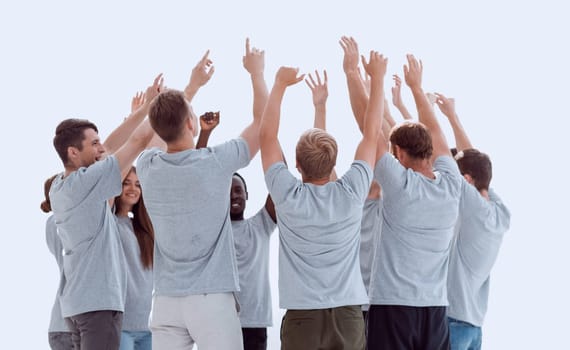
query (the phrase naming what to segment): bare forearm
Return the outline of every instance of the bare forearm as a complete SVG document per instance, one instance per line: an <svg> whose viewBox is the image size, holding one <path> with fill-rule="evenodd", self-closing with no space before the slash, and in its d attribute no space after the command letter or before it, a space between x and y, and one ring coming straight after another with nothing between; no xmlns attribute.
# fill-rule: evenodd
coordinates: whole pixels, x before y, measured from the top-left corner
<svg viewBox="0 0 570 350"><path fill-rule="evenodd" d="M466 149L474 148L473 147L459 119L456 114L452 116L448 116L454 135L456 143L456 147L459 152Z"/></svg>
<svg viewBox="0 0 570 350"><path fill-rule="evenodd" d="M399 111L402 116L405 120L412 120L413 118L412 116L406 107L403 103L399 103L401 104L396 105L396 107Z"/></svg>
<svg viewBox="0 0 570 350"><path fill-rule="evenodd" d="M381 131L381 127L383 122L384 100L384 96L383 79L379 78L374 78L371 82L371 88L366 111L364 115L363 126L364 126L363 135L367 138L376 141L378 135Z"/></svg>
<svg viewBox="0 0 570 350"><path fill-rule="evenodd" d="M285 91L285 86L275 85L272 89L268 99L261 123L259 132L260 140L262 146L265 140L274 140L277 138L278 134L280 119L280 110Z"/></svg>
<svg viewBox="0 0 570 350"><path fill-rule="evenodd" d="M268 89L262 72L260 73L252 74L251 77L253 92L253 113L254 119L260 120L263 114L269 95Z"/></svg>
<svg viewBox="0 0 570 350"><path fill-rule="evenodd" d="M198 141L196 147L198 149L207 147L209 138L211 134L211 131L207 131L201 130L199 136Z"/></svg>
<svg viewBox="0 0 570 350"><path fill-rule="evenodd" d="M144 103L141 107L130 114L107 138L104 143L105 148L109 154L115 153L118 149L122 147L131 135L135 129L139 126L144 119L148 112L149 108L148 103Z"/></svg>
<svg viewBox="0 0 570 350"><path fill-rule="evenodd" d="M366 92L366 89L362 81L358 72L354 71L355 72L348 72L346 75L350 102L352 111L361 132L363 132L364 123L363 122L364 117L367 107L369 97Z"/></svg>
<svg viewBox="0 0 570 350"><path fill-rule="evenodd" d="M321 130L326 130L326 105L324 104L318 104L320 105L315 105L315 109L314 128L323 129Z"/></svg>

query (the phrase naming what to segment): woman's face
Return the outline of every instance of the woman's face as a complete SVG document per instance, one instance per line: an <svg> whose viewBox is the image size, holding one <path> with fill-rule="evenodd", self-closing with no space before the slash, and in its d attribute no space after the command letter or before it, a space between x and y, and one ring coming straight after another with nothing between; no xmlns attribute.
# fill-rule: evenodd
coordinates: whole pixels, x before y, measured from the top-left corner
<svg viewBox="0 0 570 350"><path fill-rule="evenodd" d="M135 172L131 171L124 180L122 184L122 192L120 197L120 201L122 206L130 209L139 201L141 194L141 189L138 177Z"/></svg>

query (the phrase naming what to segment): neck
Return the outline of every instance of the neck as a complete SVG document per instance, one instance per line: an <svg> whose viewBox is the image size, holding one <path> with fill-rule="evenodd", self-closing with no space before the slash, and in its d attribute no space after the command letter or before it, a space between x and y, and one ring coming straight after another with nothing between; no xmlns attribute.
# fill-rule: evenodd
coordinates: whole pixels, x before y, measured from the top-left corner
<svg viewBox="0 0 570 350"><path fill-rule="evenodd" d="M320 179L303 179L303 180L304 183L308 183L316 185L323 185L329 182L330 180L330 178L324 178Z"/></svg>
<svg viewBox="0 0 570 350"><path fill-rule="evenodd" d="M167 153L175 153L188 150L191 149L195 149L195 144L193 138L189 137L187 137L167 144Z"/></svg>
<svg viewBox="0 0 570 350"><path fill-rule="evenodd" d="M127 208L123 207L118 211L116 212L116 216L121 217L128 217L128 213L132 210L132 206L131 208Z"/></svg>
<svg viewBox="0 0 570 350"><path fill-rule="evenodd" d="M244 220L244 213L243 212L236 214L231 214L230 212L230 217L231 221L240 221Z"/></svg>
<svg viewBox="0 0 570 350"><path fill-rule="evenodd" d="M410 168L426 177L431 179L435 179L435 175L432 168L431 162L427 159L419 159L411 162L411 164Z"/></svg>
<svg viewBox="0 0 570 350"><path fill-rule="evenodd" d="M482 198L483 196L486 200L490 200L488 191L487 189L483 189L478 192L481 194Z"/></svg>

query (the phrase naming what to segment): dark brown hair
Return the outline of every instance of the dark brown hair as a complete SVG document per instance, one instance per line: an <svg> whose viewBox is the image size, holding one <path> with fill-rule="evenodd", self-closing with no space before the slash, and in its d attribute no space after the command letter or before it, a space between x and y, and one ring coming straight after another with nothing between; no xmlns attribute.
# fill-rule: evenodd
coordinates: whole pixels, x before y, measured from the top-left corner
<svg viewBox="0 0 570 350"><path fill-rule="evenodd" d="M423 124L415 122L404 122L393 129L390 135L390 141L394 147L395 144L401 149L405 150L410 157L417 159L428 159L431 157L433 150L432 139L428 129Z"/></svg>
<svg viewBox="0 0 570 350"><path fill-rule="evenodd" d="M45 198L44 199L41 203L40 207L43 212L48 213L52 211L51 206L51 204L49 196L49 192L54 179L56 178L57 174L52 176L45 180L44 185L44 194Z"/></svg>
<svg viewBox="0 0 570 350"><path fill-rule="evenodd" d="M476 149L467 149L457 153L456 160L460 171L462 175L470 175L474 182L474 185L478 191L484 190L488 191L492 176L492 164L488 155Z"/></svg>
<svg viewBox="0 0 570 350"><path fill-rule="evenodd" d="M132 211L133 216L132 221L134 233L137 239L139 245L142 265L145 269L151 269L153 265L154 247L154 233L153 226L145 206L142 191L138 202L133 206ZM115 212L120 212L121 208L120 195L114 199ZM136 168L133 166L129 172L134 172L136 175Z"/></svg>
<svg viewBox="0 0 570 350"><path fill-rule="evenodd" d="M190 114L188 105L184 95L181 91L175 90L167 90L156 97L151 103L149 113L149 120L152 127L162 140L168 143L177 140L180 136L182 132L184 123Z"/></svg>
<svg viewBox="0 0 570 350"><path fill-rule="evenodd" d="M84 130L89 128L99 132L95 124L85 119L65 119L56 128L53 144L65 167L68 162L68 156L67 151L68 147L75 147L81 151L83 147L82 142L85 139Z"/></svg>

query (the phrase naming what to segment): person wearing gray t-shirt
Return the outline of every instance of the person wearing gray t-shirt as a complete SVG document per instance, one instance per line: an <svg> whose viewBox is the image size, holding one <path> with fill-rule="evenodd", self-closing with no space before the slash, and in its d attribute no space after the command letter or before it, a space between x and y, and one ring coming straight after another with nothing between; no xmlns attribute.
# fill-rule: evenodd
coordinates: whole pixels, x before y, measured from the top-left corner
<svg viewBox="0 0 570 350"><path fill-rule="evenodd" d="M233 172L248 165L259 149L259 123L267 93L263 76L264 62L264 53L254 48L250 49L248 39L243 64L250 74L254 92L254 106L253 121L245 128L240 137L212 147L196 149L194 138L198 130L197 120L189 103L201 86L208 82L214 71L207 52L192 71L189 84L184 91L169 90L159 95L151 106L149 116L153 129L166 144L166 152L155 148L142 153L137 162L137 169L145 199L145 203L155 230L154 283L153 303L150 324L154 349L191 349L195 343L199 348L226 349L243 349L242 337L234 293L240 290L234 244L229 214L229 195Z"/></svg>
<svg viewBox="0 0 570 350"><path fill-rule="evenodd" d="M489 156L473 148L455 110L455 99L436 93L438 107L448 119L453 130L456 142L456 148L452 150L463 178L458 220L455 229L455 236L452 244L449 263L449 271L447 283L449 304L448 313L451 346L451 350L479 350L482 345L482 327L487 308L491 270L497 258L503 237L510 225L510 212L496 193L489 188L492 176L492 164Z"/></svg>
<svg viewBox="0 0 570 350"><path fill-rule="evenodd" d="M269 195L264 206L256 215L244 220L244 213L248 196L246 181L237 172L233 176L230 194L230 215L235 245L239 276L240 290L236 295L240 306L239 316L242 329L244 350L258 350L267 348L267 327L272 326L272 310L271 293L269 279L269 252L270 236L276 226L276 217L274 205Z"/></svg>
<svg viewBox="0 0 570 350"><path fill-rule="evenodd" d="M375 168L375 177L382 189L382 232L376 248L370 283L370 306L367 323L367 344L369 348L404 349L424 348L429 349L447 349L449 345L449 334L446 315L447 297L446 285L449 249L458 212L461 177L447 145L443 131L438 123L431 105L421 86L423 66L414 56L408 55L404 71L405 81L412 91L418 112L419 123L407 121L395 127L390 134L391 155L385 139L378 143L379 160Z"/></svg>
<svg viewBox="0 0 570 350"><path fill-rule="evenodd" d="M55 301L51 311L49 328L48 329L48 336L49 344L52 350L69 350L73 349L73 345L71 337L71 333L64 319L61 314L60 301L60 296L62 284L63 268L63 249L61 240L57 234L57 228L52 214L46 221L46 242L49 250L55 258L59 269L60 279L59 286L56 295ZM41 210L46 213L52 212L49 196L49 191L56 174L47 179L44 184L44 190L45 198L41 205Z"/></svg>
<svg viewBox="0 0 570 350"><path fill-rule="evenodd" d="M364 324L360 306L368 302L359 264L360 226L364 201L368 193L372 179L372 167L376 160L376 150L383 109L383 81L386 70L387 60L376 52L371 52L369 62L364 66L371 79L371 95L364 121L363 136L350 169L339 180L331 181L331 175L336 162L337 144L333 137L324 130L315 128L308 130L301 135L296 147L296 164L303 180L296 179L286 167L278 137L281 104L286 88L301 81L304 76L298 76L298 69L282 67L278 70L262 120L260 139L263 166L267 188L275 204L279 229L279 284L280 306L287 309L281 328L281 349L307 349L326 348L365 349Z"/></svg>
<svg viewBox="0 0 570 350"><path fill-rule="evenodd" d="M139 181L136 172L136 168L133 166L123 181L121 195L116 197L114 201L114 209L127 268L127 292L123 317L120 346L120 350L150 350L152 346L152 337L148 325L148 321L151 309L153 281L153 271L154 231L144 203Z"/></svg>
<svg viewBox="0 0 570 350"><path fill-rule="evenodd" d="M126 291L126 269L116 222L110 208L109 201L121 192L121 182L136 157L146 146L153 136L153 131L145 117L148 106L148 101L124 121L102 145L99 138L97 127L89 121L80 119L66 119L57 126L53 144L64 166L64 172L54 179L49 194L59 237L63 247L63 283L60 300L62 314L72 332L74 347L84 349L118 349ZM161 85L159 76L146 91L146 96L149 101L158 94ZM132 132L133 120L139 126Z"/></svg>

